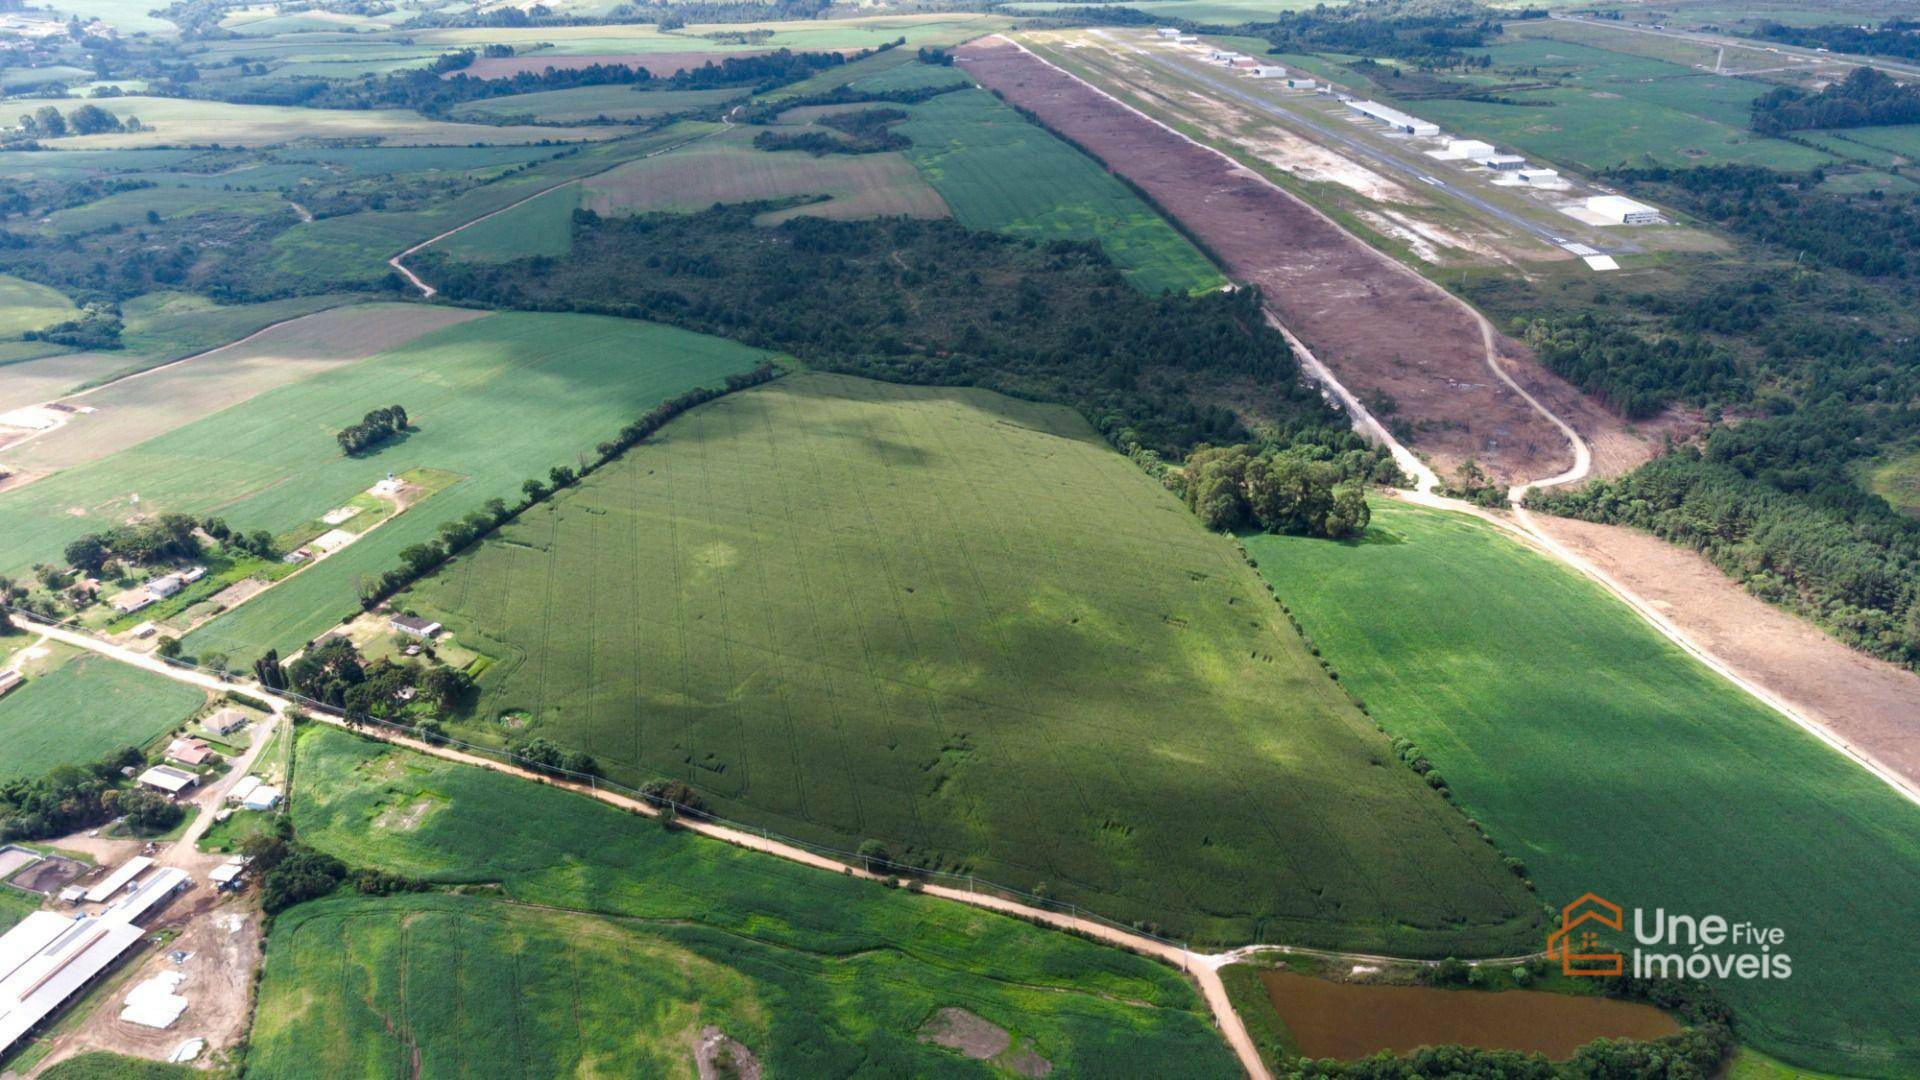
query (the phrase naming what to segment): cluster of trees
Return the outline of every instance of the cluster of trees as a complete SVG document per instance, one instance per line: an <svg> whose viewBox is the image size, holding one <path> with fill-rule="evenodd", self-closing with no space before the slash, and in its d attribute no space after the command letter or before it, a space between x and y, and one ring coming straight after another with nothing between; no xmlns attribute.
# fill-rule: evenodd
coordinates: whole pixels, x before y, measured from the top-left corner
<svg viewBox="0 0 1920 1080"><path fill-rule="evenodd" d="M1268 453L1249 445L1218 447L1201 445L1187 457L1183 493L1189 507L1211 529L1229 531L1256 525L1267 532L1340 538L1359 536L1371 521L1364 491L1365 476L1348 475L1339 462L1315 459L1291 449Z"/></svg>
<svg viewBox="0 0 1920 1080"><path fill-rule="evenodd" d="M139 565L196 558L202 553L202 544L196 533L199 524L190 516L174 513L164 513L149 521L112 527L104 532L82 535L66 545L63 554L68 564L87 573L97 573L111 560L116 559Z"/></svg>
<svg viewBox="0 0 1920 1080"><path fill-rule="evenodd" d="M1908 124L1920 122L1920 87L1903 85L1877 69L1863 66L1854 68L1845 78L1814 93L1790 86L1781 86L1755 99L1751 104L1751 127L1763 135L1778 135L1796 130Z"/></svg>
<svg viewBox="0 0 1920 1080"><path fill-rule="evenodd" d="M512 747L511 752L521 759L521 763L535 770L559 776L574 775L599 775L598 763L588 754L556 745L542 737L535 737Z"/></svg>
<svg viewBox="0 0 1920 1080"><path fill-rule="evenodd" d="M531 478L522 483L523 500L513 506L498 498L488 500L481 509L441 525L438 539L408 546L400 551L401 566L386 572L361 594L362 605L369 609L392 596L527 509L567 487L640 442L682 412L730 392L765 383L783 373L779 367L764 362L748 372L726 376L722 389L696 388L657 405L596 448L596 455L578 470L563 465L552 468L545 479Z"/></svg>
<svg viewBox="0 0 1920 1080"><path fill-rule="evenodd" d="M38 777L16 779L0 784L0 842L31 841L49 838L100 825L124 813L155 830L167 828L179 821L180 809L162 797L127 786L121 770L146 764L140 750L129 747L88 766L61 765Z"/></svg>
<svg viewBox="0 0 1920 1080"><path fill-rule="evenodd" d="M1525 325L1523 336L1543 364L1628 419L1639 419L1654 416L1676 400L1697 401L1722 400L1745 388L1728 351L1696 333L1647 335L1587 311L1568 318L1537 318Z"/></svg>
<svg viewBox="0 0 1920 1080"><path fill-rule="evenodd" d="M351 868L337 858L318 851L296 840L288 820L280 817L273 831L255 834L242 840L239 852L250 859L249 868L259 882L262 908L268 915L276 915L300 903L329 895L346 883L362 894L377 895L428 891L427 882L383 871Z"/></svg>
<svg viewBox="0 0 1920 1080"><path fill-rule="evenodd" d="M23 333L23 340L46 341L94 351L108 351L120 349L123 324L119 314L111 304L88 303L77 318Z"/></svg>
<svg viewBox="0 0 1920 1080"><path fill-rule="evenodd" d="M897 108L873 108L821 117L818 123L845 134L847 138L838 138L826 132L806 131L792 133L773 130L762 130L754 139L754 147L765 151L800 150L817 157L829 154L861 154L900 150L912 145L908 137L892 129L892 125L908 120L909 113Z"/></svg>
<svg viewBox="0 0 1920 1080"><path fill-rule="evenodd" d="M954 222L901 219L838 221L802 216L766 229L754 218L784 203L730 204L691 214L652 214L616 220L576 211L572 252L564 259L538 257L503 263L462 263L428 252L428 272L450 298L493 306L595 312L665 322L794 354L819 367L904 383L982 386L1016 396L1074 404L1117 445L1180 457L1197 442L1233 443L1249 437L1238 415L1218 401L1235 396L1246 413L1275 426L1285 438L1309 430L1332 446L1349 425L1315 390L1303 384L1285 338L1265 324L1255 289L1149 297L1130 287L1093 242L1056 241L1044 243L967 229Z"/></svg>
<svg viewBox="0 0 1920 1080"><path fill-rule="evenodd" d="M290 689L355 716L390 719L405 711L406 703L399 700L402 690L413 687L423 700L445 711L459 708L467 703L476 688L473 678L466 671L437 663L396 662L382 657L368 665L347 638L334 636L313 645L283 670L276 651L270 650L254 663L255 676L269 689Z"/></svg>
<svg viewBox="0 0 1920 1080"><path fill-rule="evenodd" d="M1863 276L1909 278L1920 275L1920 206L1913 195L1880 193L1841 195L1822 188L1823 173L1792 174L1755 166L1725 165L1699 168L1650 168L1617 170L1611 175L1624 184L1645 188L1690 212L1746 237L1808 255L1832 267Z"/></svg>
<svg viewBox="0 0 1920 1080"><path fill-rule="evenodd" d="M1920 25L1920 21L1888 19L1875 28L1845 24L1827 24L1812 26L1791 26L1776 22L1763 23L1752 32L1755 37L1805 48L1823 48L1836 52L1920 60Z"/></svg>
<svg viewBox="0 0 1920 1080"><path fill-rule="evenodd" d="M1473 3L1434 3L1429 0L1382 0L1372 3L1343 6L1320 5L1311 9L1279 13L1272 21L1253 24L1247 30L1270 41L1272 53L1296 53L1331 52L1447 63L1459 61L1461 49L1486 47L1502 34L1501 22L1493 14Z"/></svg>
<svg viewBox="0 0 1920 1080"><path fill-rule="evenodd" d="M357 455L391 440L408 429L410 420L404 408L398 404L373 410L364 415L361 421L338 432L336 438L343 450L350 455Z"/></svg>
<svg viewBox="0 0 1920 1080"><path fill-rule="evenodd" d="M21 114L17 127L8 133L8 139L31 140L55 139L68 136L82 136L102 133L137 132L145 130L145 126L137 117L129 116L124 120L97 105L84 104L63 115L55 105L45 105L30 114Z"/></svg>
<svg viewBox="0 0 1920 1080"><path fill-rule="evenodd" d="M767 54L726 58L659 78L640 65L598 64L575 68L550 68L495 78L477 78L462 71L478 57L472 50L443 55L427 68L351 79L293 78L260 81L201 83L182 89L194 95L245 104L293 105L335 109L404 108L439 117L464 102L543 91L602 85L631 85L637 90L690 90L748 86L759 94L847 63L849 58L838 52L799 52L783 49Z"/></svg>
<svg viewBox="0 0 1920 1080"><path fill-rule="evenodd" d="M919 103L966 88L970 85L962 80L950 84L876 91L857 89L845 84L824 92L741 105L733 115L738 122L749 124L769 124L782 113L795 108L869 103L902 105Z"/></svg>

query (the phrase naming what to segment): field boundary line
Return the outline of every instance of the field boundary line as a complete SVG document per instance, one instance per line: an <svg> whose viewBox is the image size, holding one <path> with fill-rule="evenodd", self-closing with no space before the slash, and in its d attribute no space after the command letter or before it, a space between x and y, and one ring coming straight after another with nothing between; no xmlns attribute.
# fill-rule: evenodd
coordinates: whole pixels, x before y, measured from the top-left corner
<svg viewBox="0 0 1920 1080"><path fill-rule="evenodd" d="M508 212L559 189L586 181L633 162L647 160L673 151L732 129L733 125L730 117L722 117L721 128L697 134L638 156L617 161L601 169L552 184L505 206L477 217L403 250L387 260L387 264L406 278L413 286L421 291L422 299L430 299L439 293L437 289L424 281L403 263L404 259L440 241L492 218Z"/></svg>

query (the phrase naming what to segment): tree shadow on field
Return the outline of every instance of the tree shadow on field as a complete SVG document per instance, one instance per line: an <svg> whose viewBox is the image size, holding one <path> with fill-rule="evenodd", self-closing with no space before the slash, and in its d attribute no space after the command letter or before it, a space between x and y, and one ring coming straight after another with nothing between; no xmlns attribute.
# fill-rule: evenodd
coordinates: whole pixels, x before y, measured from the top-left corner
<svg viewBox="0 0 1920 1080"><path fill-rule="evenodd" d="M1304 542L1354 548L1373 546L1396 546L1410 542L1402 534L1371 524L1360 536L1338 539L1294 533L1270 533L1257 528L1238 529L1233 532L1234 537L1243 542L1250 538L1259 538L1271 535Z"/></svg>

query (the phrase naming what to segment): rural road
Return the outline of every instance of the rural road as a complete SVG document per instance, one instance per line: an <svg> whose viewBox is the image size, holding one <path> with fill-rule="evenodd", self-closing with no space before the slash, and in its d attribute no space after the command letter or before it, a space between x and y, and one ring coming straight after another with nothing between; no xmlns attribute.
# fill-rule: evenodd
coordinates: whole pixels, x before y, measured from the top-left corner
<svg viewBox="0 0 1920 1080"><path fill-rule="evenodd" d="M722 127L683 139L634 158L623 158L599 170L550 185L505 206L472 219L401 251L388 260L388 265L398 272L428 300L437 294L438 290L424 281L403 263L406 258L438 242L492 218L506 213L561 188L577 184L634 161L650 159L731 129L733 125L730 116L721 118Z"/></svg>

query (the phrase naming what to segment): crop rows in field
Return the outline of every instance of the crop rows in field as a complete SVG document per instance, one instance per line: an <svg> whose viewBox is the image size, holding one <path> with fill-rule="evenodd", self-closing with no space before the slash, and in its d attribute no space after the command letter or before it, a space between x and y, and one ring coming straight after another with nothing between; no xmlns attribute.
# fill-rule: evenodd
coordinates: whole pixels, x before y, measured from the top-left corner
<svg viewBox="0 0 1920 1080"><path fill-rule="evenodd" d="M1043 241L1053 239L1096 240L1135 286L1146 292L1203 290L1224 284L1224 279L1201 252L1148 205L1099 164L977 88L943 95L911 107L912 118L897 128L914 142L906 154L964 225Z"/></svg>
<svg viewBox="0 0 1920 1080"><path fill-rule="evenodd" d="M41 775L57 765L87 765L127 746L144 746L185 719L206 700L201 692L154 674L90 654L67 658L42 672L30 666L31 676L0 701L0 783Z"/></svg>
<svg viewBox="0 0 1920 1080"><path fill-rule="evenodd" d="M1783 928L1793 971L1788 981L1718 981L1715 988L1740 1010L1740 1037L1769 1053L1808 1065L1861 1075L1911 1075L1920 1068L1920 1033L1910 1021L1920 979L1904 950L1887 946L1885 926L1911 924L1907 898L1920 891L1920 809L1679 651L1598 586L1466 517L1391 505L1377 508L1370 540L1355 545L1261 536L1247 544L1313 640L1391 733L1415 740L1472 814L1529 867L1547 899L1564 904L1591 889L1617 903Z"/></svg>
<svg viewBox="0 0 1920 1080"><path fill-rule="evenodd" d="M1403 766L1306 653L1228 542L1201 529L1180 505L1066 411L967 390L931 390L808 374L705 405L396 600L445 621L463 645L494 657L466 735L497 743L538 735L588 751L616 778L631 783L662 774L690 782L716 811L846 849L874 837L908 858L957 865L1022 888L1041 884L1117 917L1149 919L1209 939L1281 938L1422 951L1497 949L1530 940L1538 908L1452 809Z"/></svg>
<svg viewBox="0 0 1920 1080"><path fill-rule="evenodd" d="M938 1008L963 1007L1002 1027L1053 1064L1056 1075L1233 1075L1232 1059L1214 1035L1197 996L1177 972L1140 958L980 911L793 864L650 824L563 791L373 743L331 728L309 728L300 735L291 814L302 840L359 864L445 882L498 882L492 899L440 895L326 900L296 909L277 921L269 941L250 1066L277 1077L411 1075L415 1058L425 1075L469 1071L481 1061L522 1061L533 1075L560 1075L609 1058L644 1075L690 1075L692 1029L710 1023L744 1043L773 1075L943 1074L965 1062L919 1042L915 1033Z"/></svg>

